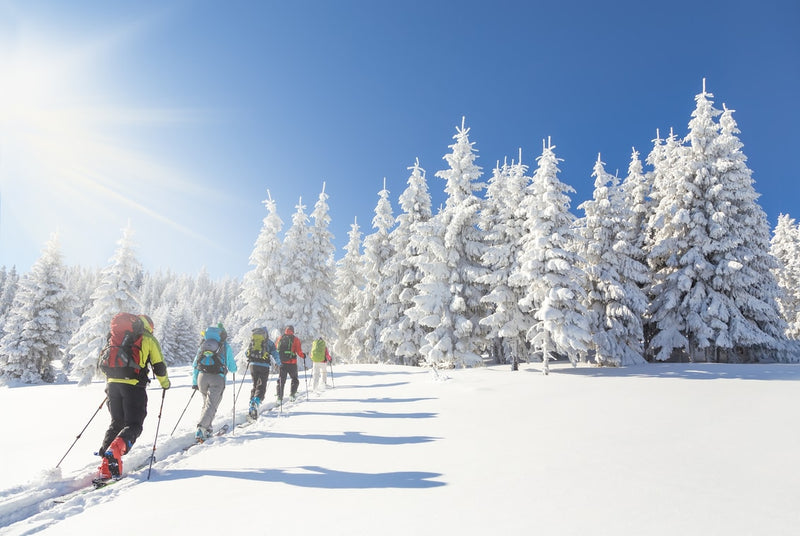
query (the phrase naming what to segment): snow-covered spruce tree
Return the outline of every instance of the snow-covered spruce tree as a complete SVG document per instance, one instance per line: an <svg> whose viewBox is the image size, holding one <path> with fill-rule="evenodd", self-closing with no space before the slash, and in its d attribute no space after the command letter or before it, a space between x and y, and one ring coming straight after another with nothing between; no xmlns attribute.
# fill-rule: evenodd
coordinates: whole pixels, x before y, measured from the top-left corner
<svg viewBox="0 0 800 536"><path fill-rule="evenodd" d="M311 331L311 305L313 291L311 273L307 268L308 264L307 254L312 249L308 216L305 211L307 207L302 202L300 197L292 220L292 224L285 235L279 254L279 263L273 291L277 297L275 310L280 326L279 332L282 334L286 325L292 325L296 336L307 346L315 335Z"/></svg>
<svg viewBox="0 0 800 536"><path fill-rule="evenodd" d="M155 326L155 334L160 343L165 360L169 366L191 364L196 354L200 338L200 334L205 325L201 328L195 315L191 310L188 300L171 303L162 303L155 311L152 316Z"/></svg>
<svg viewBox="0 0 800 536"><path fill-rule="evenodd" d="M683 161L672 183L666 183L654 215L654 244L650 252L650 263L654 270L651 312L657 331L650 344L658 350L656 359L670 358L674 350L682 348L690 360L751 360L755 351L782 351L781 328L774 324L780 321L776 303L777 287L766 273L775 265L768 253L769 230L763 213L756 203L757 196L735 138L735 122L724 137L720 125L713 120L722 113L713 107L712 94L705 92L705 81L703 91L695 97L697 105L689 124L688 145L683 151Z"/></svg>
<svg viewBox="0 0 800 536"><path fill-rule="evenodd" d="M7 332L0 341L0 376L28 383L52 383L57 380L53 363L61 359L64 346L76 324L76 319L72 310L72 296L64 285L65 272L55 234L47 243L40 258L35 262L30 271L20 280L13 304L8 314Z"/></svg>
<svg viewBox="0 0 800 536"><path fill-rule="evenodd" d="M419 350L420 344L429 330L413 320L405 313L415 305L413 299L417 292L416 288L423 276L420 264L423 260L421 255L424 248L419 242L419 227L432 218L431 201L424 169L420 167L418 158L414 165L408 168L411 172L407 182L407 186L399 198L401 213L397 216L395 229L390 233L393 255L386 263L387 278L396 283L390 291L387 303L399 304L398 314L387 320L382 330L380 339L392 361L402 364L415 366L419 364L420 355Z"/></svg>
<svg viewBox="0 0 800 536"><path fill-rule="evenodd" d="M431 329L419 351L428 365L441 368L457 366L474 366L482 364L481 352L486 348L484 329L479 323L485 315L485 307L480 301L486 289L479 281L485 270L480 263L483 252L482 236L478 227L481 201L476 194L486 186L478 181L482 173L481 168L474 163L477 156L463 120L454 137L455 143L450 146L452 152L444 156L449 165L448 169L437 172L436 176L446 181L445 192L448 196L444 208L427 223L420 227L421 236L426 240L424 255L426 259L421 265L424 274L414 298L415 305L407 312L414 321Z"/></svg>
<svg viewBox="0 0 800 536"><path fill-rule="evenodd" d="M642 162L639 157L639 152L633 147L627 175L620 187L623 205L627 219L626 227L631 234L629 243L632 247L632 251L636 252L636 258L647 270L645 249L647 226L647 221L652 210L650 201L651 185L650 181L653 176L644 173Z"/></svg>
<svg viewBox="0 0 800 536"><path fill-rule="evenodd" d="M14 265L12 268L7 271L2 287L0 287L0 339L5 333L5 323L7 319L8 312L10 311L18 286L19 276Z"/></svg>
<svg viewBox="0 0 800 536"><path fill-rule="evenodd" d="M683 163L677 168L671 188L660 198L655 217L661 217L664 224L655 235L655 242L650 253L651 265L655 268L651 315L657 326L657 332L650 343L659 350L655 359L664 360L672 356L674 350L683 347L690 361L707 360L706 351L712 346L715 331L726 324L725 312L729 308L719 303L725 298L716 294L710 284L716 268L707 252L717 248L714 239L719 230L706 203L714 202L705 194L721 188L714 169L714 158L709 152L719 131L714 119L721 112L713 107L710 93L702 92L695 97L696 106L689 124L689 146L682 151ZM706 310L715 301L713 311Z"/></svg>
<svg viewBox="0 0 800 536"><path fill-rule="evenodd" d="M595 177L593 199L582 203L578 208L584 210L586 216L577 222L577 227L582 235L579 252L584 260L588 286L586 306L589 313L588 321L593 338L594 358L598 364L615 366L644 363L642 339L642 316L646 308L646 298L638 285L646 281L645 269L635 257L635 252L629 251L627 241L633 235L625 229L629 219L623 204L624 199L616 177L606 172L599 153L591 176Z"/></svg>
<svg viewBox="0 0 800 536"><path fill-rule="evenodd" d="M102 270L98 287L92 294L92 307L82 316L82 324L69 343L73 366L71 376L77 379L79 385L87 385L98 375L97 366L99 354L106 343L111 319L119 312L137 313L141 311L138 296L143 277L142 265L135 256L132 229L129 225L124 229L122 238L118 242L118 247L106 268Z"/></svg>
<svg viewBox="0 0 800 536"><path fill-rule="evenodd" d="M387 263L395 253L389 234L395 222L384 178L384 187L379 193L379 199L375 207L372 225L375 231L364 239L364 267L366 317L366 321L359 335L365 350L367 362L371 363L393 361L393 356L385 349L380 337L386 322L397 319L400 313L400 304L396 299L394 303L389 302L389 294L399 281L399 274L387 274ZM389 278L393 275L395 279Z"/></svg>
<svg viewBox="0 0 800 536"><path fill-rule="evenodd" d="M787 214L780 214L778 219L771 242L771 253L778 260L778 265L774 271L781 293L779 297L779 305L784 318L787 323L786 336L793 340L800 340L800 229L795 220Z"/></svg>
<svg viewBox="0 0 800 536"><path fill-rule="evenodd" d="M688 342L685 336L685 320L678 307L680 303L677 282L680 278L676 275L680 250L684 251L688 246L687 236L680 232L686 230L678 225L688 217L679 202L684 189L679 189L687 162L686 151L671 128L669 138L662 140L657 136L647 162L653 166L651 200L652 206L645 235L645 249L652 282L647 290L649 304L645 329L646 351L650 359L665 360L670 358L675 349L679 355L686 352Z"/></svg>
<svg viewBox="0 0 800 536"><path fill-rule="evenodd" d="M268 198L263 202L267 209L267 215L263 218L262 226L249 259L249 264L254 267L244 275L239 296L242 305L237 314L238 320L241 327L233 338L234 346L239 348L237 359L240 363L246 360L244 355L249 345L250 336L253 328L264 326L271 330L280 329L285 321L283 317L284 311L280 308L281 301L275 285L279 272L281 242L279 237L283 224L277 212L276 204L268 190Z"/></svg>
<svg viewBox="0 0 800 536"><path fill-rule="evenodd" d="M333 347L333 355L335 359L352 363L361 363L367 361L364 346L358 334L365 324L368 312L365 307L365 282L363 265L364 259L360 252L361 244L361 232L355 219L348 234L349 239L345 247L345 254L337 264L335 279L335 289L338 306L338 322L337 337Z"/></svg>
<svg viewBox="0 0 800 536"><path fill-rule="evenodd" d="M780 292L773 270L778 266L776 259L770 254L770 228L765 213L757 201L759 196L753 186L752 171L746 166L746 157L741 150L743 146L737 135L739 131L731 110L724 106L720 119L720 133L709 152L714 158L714 171L719 178L719 189L709 192L717 211L712 215L715 232L712 236L716 249L711 261L717 267L710 285L729 302L730 310L715 316L727 319L727 324L716 330L714 344L717 350L717 359L723 351L728 361L753 361L776 358L783 360L789 358L784 354L786 324L781 314L778 299Z"/></svg>
<svg viewBox="0 0 800 536"><path fill-rule="evenodd" d="M522 240L522 251L519 264L510 277L511 287L523 286L525 294L520 303L522 310L530 313L534 319L526 335L534 351L541 353L544 373L549 374L549 359L555 355L566 355L574 365L587 355L591 342L585 302L586 275L582 269L583 261L574 250L578 238L573 227L575 217L571 214L569 193L574 193L573 189L558 179L558 161L551 143L543 144L543 154L537 158L538 164L524 202L527 215L527 231Z"/></svg>
<svg viewBox="0 0 800 536"><path fill-rule="evenodd" d="M320 336L327 341L332 341L336 330L335 316L337 307L334 288L335 280L335 265L334 261L335 249L333 242L333 236L329 229L331 220L327 201L329 197L325 191L325 182L311 215L314 224L311 228L311 234L310 238L311 248L307 252L307 269L311 272L312 292L310 304L309 339L315 339Z"/></svg>
<svg viewBox="0 0 800 536"><path fill-rule="evenodd" d="M526 176L527 166L521 164L521 149L519 162L496 167L487 187L485 202L481 211L480 224L487 246L482 257L482 264L487 270L479 280L489 290L480 301L488 305L487 315L479 322L490 330L487 335L494 343L492 351L498 364L513 359L515 363L522 358L527 359L527 344L525 337L531 322L530 316L522 311L519 304L524 295L522 287L508 284L512 274L517 269L522 251L522 239L526 231L525 197L529 192L530 177Z"/></svg>

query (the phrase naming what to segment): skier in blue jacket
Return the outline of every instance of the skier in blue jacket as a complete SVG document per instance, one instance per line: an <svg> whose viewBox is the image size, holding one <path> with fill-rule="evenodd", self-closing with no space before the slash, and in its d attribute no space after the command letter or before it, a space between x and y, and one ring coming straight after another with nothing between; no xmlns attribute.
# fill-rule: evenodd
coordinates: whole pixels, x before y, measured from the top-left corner
<svg viewBox="0 0 800 536"><path fill-rule="evenodd" d="M226 376L228 372L235 373L237 368L232 349L227 340L227 334L221 322L217 326L207 328L203 334L203 338L193 363L193 369L192 386L203 395L203 405L200 419L197 426L196 436L197 442L202 442L213 433L212 423L222 398L226 383Z"/></svg>

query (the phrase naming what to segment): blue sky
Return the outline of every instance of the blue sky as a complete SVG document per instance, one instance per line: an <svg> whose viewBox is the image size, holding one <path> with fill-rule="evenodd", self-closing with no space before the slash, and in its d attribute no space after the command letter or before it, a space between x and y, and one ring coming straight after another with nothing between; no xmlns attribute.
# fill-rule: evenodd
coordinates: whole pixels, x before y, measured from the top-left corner
<svg viewBox="0 0 800 536"><path fill-rule="evenodd" d="M704 76L717 106L733 108L761 201L772 226L781 212L800 218L800 185L794 165L800 119L796 98L800 78L800 4L796 0L640 2L426 1L200 1L0 1L0 264L27 272L51 234L57 231L66 263L105 267L127 223L134 229L138 255L147 269L196 274L204 265L212 277L242 276L266 211L261 202L270 190L287 230L300 196L310 212L325 181L339 257L354 217L367 234L385 176L395 213L412 164L419 157L436 205L443 202L443 181L433 175L446 166L443 158L464 115L487 179L498 160L521 156L532 167L548 135L562 160L560 179L576 189L572 209L592 196L592 167L599 151L608 171L625 174L633 146L646 157L657 129L684 135Z"/></svg>

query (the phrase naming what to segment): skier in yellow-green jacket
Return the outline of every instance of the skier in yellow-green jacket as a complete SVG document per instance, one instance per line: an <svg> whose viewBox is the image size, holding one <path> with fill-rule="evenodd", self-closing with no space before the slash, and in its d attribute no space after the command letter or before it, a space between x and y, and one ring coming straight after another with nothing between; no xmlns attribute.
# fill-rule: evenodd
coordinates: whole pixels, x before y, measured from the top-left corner
<svg viewBox="0 0 800 536"><path fill-rule="evenodd" d="M154 373L164 391L170 387L170 383L164 358L158 341L153 334L154 325L152 319L147 315L134 315L127 313L120 313L113 318L106 355L109 348L116 349L128 347L131 358L132 365L114 368L104 367L101 359L101 368L107 376L106 393L108 398L107 405L111 418L111 422L105 434L98 454L103 457L99 470L101 478L119 478L122 473L122 455L129 451L143 430L143 423L147 413L147 384L150 380L148 366L151 365ZM125 341L115 341L115 332L134 333L134 340L129 343ZM123 324L119 328L115 323Z"/></svg>

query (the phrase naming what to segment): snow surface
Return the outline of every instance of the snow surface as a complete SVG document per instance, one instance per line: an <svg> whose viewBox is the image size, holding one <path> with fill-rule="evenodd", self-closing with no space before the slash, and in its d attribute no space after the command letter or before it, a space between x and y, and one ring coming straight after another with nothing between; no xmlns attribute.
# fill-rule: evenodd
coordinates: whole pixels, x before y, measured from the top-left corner
<svg viewBox="0 0 800 536"><path fill-rule="evenodd" d="M180 453L191 441L201 402L195 396L172 439L170 433L191 396L189 367L171 368L173 388L166 392L154 466L148 482L146 467L106 489L81 493L59 503L53 499L87 480L99 461L93 456L109 419L103 407L58 469L53 468L104 399L102 382L79 388L74 385L28 385L0 388L4 430L0 437L3 456L0 490L0 534L170 534L213 533L242 534L607 534L622 535L797 534L799 523L800 430L795 421L800 402L800 365L652 364L615 369L554 364L546 377L537 364L523 364L517 373L506 366L440 372L439 378L426 369L387 365L343 365L334 367L335 388L302 400L281 414L273 409L254 424ZM128 472L148 460L155 436L162 390L152 387L144 432L125 461ZM231 421L233 396L229 385L214 426ZM237 423L244 420L249 378L237 403Z"/></svg>

